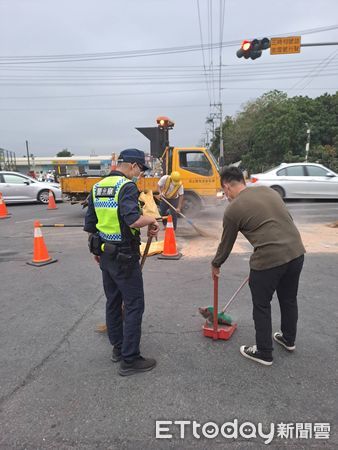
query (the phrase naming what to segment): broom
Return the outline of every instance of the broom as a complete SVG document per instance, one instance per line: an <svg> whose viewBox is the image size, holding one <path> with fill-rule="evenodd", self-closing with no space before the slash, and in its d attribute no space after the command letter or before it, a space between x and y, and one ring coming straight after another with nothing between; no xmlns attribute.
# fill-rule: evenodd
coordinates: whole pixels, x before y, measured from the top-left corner
<svg viewBox="0 0 338 450"><path fill-rule="evenodd" d="M209 234L195 225L191 220L186 217L183 213L176 211L177 213L178 214L188 222L188 224L192 226L198 234L204 237L211 237L210 234ZM161 198L167 205L176 210L163 196L162 194L161 197Z"/></svg>
<svg viewBox="0 0 338 450"><path fill-rule="evenodd" d="M225 312L230 305L238 294L248 281L250 277L247 277L242 283L227 303L221 312L218 313L218 324L225 325L231 325L232 323L232 319L230 315L226 314L225 313ZM213 316L214 308L213 306L210 306L206 307L201 307L198 309L200 314L207 320L212 323L213 323Z"/></svg>

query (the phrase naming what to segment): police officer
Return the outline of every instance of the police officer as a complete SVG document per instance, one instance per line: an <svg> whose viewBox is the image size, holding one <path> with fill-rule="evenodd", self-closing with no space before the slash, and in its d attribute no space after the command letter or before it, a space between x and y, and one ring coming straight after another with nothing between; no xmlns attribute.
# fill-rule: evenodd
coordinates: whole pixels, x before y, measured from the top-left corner
<svg viewBox="0 0 338 450"><path fill-rule="evenodd" d="M158 222L152 217L141 215L138 200L139 192L136 185L132 180L136 179L145 171L149 169L145 164L145 153L136 149L126 149L121 152L117 162L117 167L107 176L94 185L89 199L85 222L84 230L90 233L89 240L89 246L102 270L103 284L106 297L106 319L108 335L110 342L113 346L111 361L120 362L119 374L124 377L139 372L152 370L156 364L156 360L149 358L143 358L140 354L141 323L144 310L144 301L143 280L139 262L140 228L148 226L148 235L156 236L159 230Z"/></svg>

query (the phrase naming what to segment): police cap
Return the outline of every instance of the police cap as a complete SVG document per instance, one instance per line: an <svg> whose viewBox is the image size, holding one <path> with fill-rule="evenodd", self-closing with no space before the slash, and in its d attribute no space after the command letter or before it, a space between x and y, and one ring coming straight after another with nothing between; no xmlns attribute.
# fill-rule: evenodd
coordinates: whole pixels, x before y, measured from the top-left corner
<svg viewBox="0 0 338 450"><path fill-rule="evenodd" d="M142 169L143 171L150 170L150 166L149 168L145 163L145 154L143 151L136 149L126 149L122 151L121 152L118 158L118 163L126 162L131 163L136 163L142 165Z"/></svg>

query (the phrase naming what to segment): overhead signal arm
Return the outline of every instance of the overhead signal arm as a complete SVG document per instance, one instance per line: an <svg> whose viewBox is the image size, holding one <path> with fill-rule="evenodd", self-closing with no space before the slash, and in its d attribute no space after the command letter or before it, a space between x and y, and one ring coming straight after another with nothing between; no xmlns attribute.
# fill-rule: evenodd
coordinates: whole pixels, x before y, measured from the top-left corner
<svg viewBox="0 0 338 450"><path fill-rule="evenodd" d="M302 47L320 46L333 45L338 45L338 42L329 42L301 44L301 36L290 36L288 37L274 37L270 39L268 38L248 40L243 41L239 50L237 50L236 54L238 58L244 57L245 59L249 59L249 58L253 60L258 58L262 55L262 51L270 48L270 54L272 55L289 54L300 53Z"/></svg>

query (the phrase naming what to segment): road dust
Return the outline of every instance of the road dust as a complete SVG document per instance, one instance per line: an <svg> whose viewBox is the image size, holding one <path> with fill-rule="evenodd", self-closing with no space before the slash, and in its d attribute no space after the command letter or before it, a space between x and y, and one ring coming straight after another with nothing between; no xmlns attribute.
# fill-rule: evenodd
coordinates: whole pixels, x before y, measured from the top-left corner
<svg viewBox="0 0 338 450"><path fill-rule="evenodd" d="M179 227L176 233L178 247L185 257L193 258L210 257L214 256L220 240L222 232L222 225L221 222L217 225L213 224L213 228L209 227L204 227L205 231L214 236L213 238L205 238L197 235L194 231L184 227ZM338 253L338 228L330 224L299 224L298 228L301 234L304 245L306 249L307 253ZM233 253L237 254L252 253L252 247L246 239L239 233L239 234L233 249Z"/></svg>

